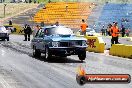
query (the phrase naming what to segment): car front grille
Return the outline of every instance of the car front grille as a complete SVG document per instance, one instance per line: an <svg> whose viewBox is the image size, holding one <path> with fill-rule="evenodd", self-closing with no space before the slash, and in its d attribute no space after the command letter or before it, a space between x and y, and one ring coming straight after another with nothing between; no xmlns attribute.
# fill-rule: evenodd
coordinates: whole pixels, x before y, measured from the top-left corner
<svg viewBox="0 0 132 88"><path fill-rule="evenodd" d="M0 33L0 37L5 37L7 34L8 33Z"/></svg>
<svg viewBox="0 0 132 88"><path fill-rule="evenodd" d="M69 47L69 42L60 42L60 47Z"/></svg>
<svg viewBox="0 0 132 88"><path fill-rule="evenodd" d="M68 47L77 46L81 46L82 45L82 41L62 41L64 42L60 42L60 47Z"/></svg>

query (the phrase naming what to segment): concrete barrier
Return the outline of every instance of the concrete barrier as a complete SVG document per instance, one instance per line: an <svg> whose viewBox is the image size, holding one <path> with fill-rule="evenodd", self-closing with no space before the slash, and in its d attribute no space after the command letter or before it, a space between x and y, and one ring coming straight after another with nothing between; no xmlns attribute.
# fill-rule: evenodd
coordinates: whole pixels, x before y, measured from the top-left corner
<svg viewBox="0 0 132 88"><path fill-rule="evenodd" d="M115 56L124 57L128 58L132 58L132 45L116 44L113 44L111 48L110 49L109 54Z"/></svg>
<svg viewBox="0 0 132 88"><path fill-rule="evenodd" d="M130 37L130 41L132 41L132 37Z"/></svg>
<svg viewBox="0 0 132 88"><path fill-rule="evenodd" d="M121 44L117 44L117 50L116 48L115 52L116 50L115 55L120 57L124 57L125 49L125 45Z"/></svg>
<svg viewBox="0 0 132 88"><path fill-rule="evenodd" d="M132 58L132 45L125 45L125 50L124 57L131 58Z"/></svg>
<svg viewBox="0 0 132 88"><path fill-rule="evenodd" d="M110 49L109 54L115 56L116 54L115 53L117 45L115 44L114 43Z"/></svg>
<svg viewBox="0 0 132 88"><path fill-rule="evenodd" d="M104 53L105 45L104 41L103 41L102 37L92 36L85 36L85 37L87 40L88 46L87 50L91 52L102 53Z"/></svg>

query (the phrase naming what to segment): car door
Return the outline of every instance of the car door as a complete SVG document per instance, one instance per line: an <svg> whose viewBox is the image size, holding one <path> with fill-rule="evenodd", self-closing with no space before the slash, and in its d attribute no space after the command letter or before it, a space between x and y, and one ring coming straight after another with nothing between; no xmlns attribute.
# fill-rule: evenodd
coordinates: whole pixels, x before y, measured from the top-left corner
<svg viewBox="0 0 132 88"><path fill-rule="evenodd" d="M38 34L36 38L37 42L36 40L37 47L36 48L42 51L46 50L45 49L45 45L44 36L45 38L44 33L44 29L41 29Z"/></svg>
<svg viewBox="0 0 132 88"><path fill-rule="evenodd" d="M42 47L44 39L43 41L44 38L43 37L42 31L44 30L40 29L36 34L33 40L32 41L32 45L35 46L36 49L43 50L43 47Z"/></svg>
<svg viewBox="0 0 132 88"><path fill-rule="evenodd" d="M48 45L49 46L50 41L51 43L50 39L50 35L48 30L51 28L46 28L44 29L43 29L39 32L37 40L37 43L39 43L39 46L37 48L41 50L43 52L45 52L45 46Z"/></svg>

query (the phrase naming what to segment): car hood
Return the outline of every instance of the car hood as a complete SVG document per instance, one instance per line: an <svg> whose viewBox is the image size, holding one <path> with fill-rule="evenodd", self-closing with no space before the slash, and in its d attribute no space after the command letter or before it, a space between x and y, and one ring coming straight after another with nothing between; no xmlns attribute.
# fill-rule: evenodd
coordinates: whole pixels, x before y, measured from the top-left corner
<svg viewBox="0 0 132 88"><path fill-rule="evenodd" d="M8 33L8 30L0 30L0 33Z"/></svg>
<svg viewBox="0 0 132 88"><path fill-rule="evenodd" d="M74 35L61 35L57 36L53 36L50 38L54 41L71 41L74 40L72 41L79 40L87 40L83 37L78 37Z"/></svg>

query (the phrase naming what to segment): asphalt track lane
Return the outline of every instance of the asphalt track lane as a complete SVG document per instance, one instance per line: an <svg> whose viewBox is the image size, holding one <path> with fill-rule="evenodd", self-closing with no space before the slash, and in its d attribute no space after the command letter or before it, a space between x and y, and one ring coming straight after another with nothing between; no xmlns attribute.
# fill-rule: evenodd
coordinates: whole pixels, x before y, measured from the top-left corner
<svg viewBox="0 0 132 88"><path fill-rule="evenodd" d="M10 50L4 50L6 54L8 51L9 53L5 55L7 56L2 56L0 60L1 60L1 64L3 61L3 64L6 69L10 71L11 70L12 70L12 74L13 74L22 81L22 84L26 84L25 87L26 88L65 88L72 86L72 84L71 83L67 83L70 82L70 78L68 77L64 78L66 77L62 75L60 75L61 73L57 71L56 72L56 68L50 66L50 64L45 64L45 63L33 58L28 56L24 54L19 54L18 52L16 56L13 51L12 53L12 50L10 54ZM64 79L69 79L69 82L65 81ZM3 52L3 49L1 49L2 51L0 52ZM6 63L4 63L5 59L6 61ZM10 59L12 60L9 60Z"/></svg>
<svg viewBox="0 0 132 88"><path fill-rule="evenodd" d="M77 65L78 67L81 63L84 66L86 71L91 74L91 73L95 74L96 73L113 73L111 74L119 73L117 74L126 73L132 75L132 60L124 58L109 56L102 55L97 53L87 52L87 57L85 61L83 62L79 61L77 56L68 56L67 58L53 57L51 61L46 61L43 57L39 58L33 58L31 54L31 50L30 46L28 49L28 47L30 44L26 42L14 42L17 40L13 40L10 42L0 42L1 43L0 52L0 65L5 73L7 72L6 76L11 76L12 80L14 80L17 82L13 83L7 82L11 87L12 88L107 88L132 88L132 84L87 84L83 86L79 86L76 82L76 73ZM1 87L4 88L9 88L7 87ZM25 44L25 48L24 46Z"/></svg>
<svg viewBox="0 0 132 88"><path fill-rule="evenodd" d="M68 88L66 87L73 88L80 88L80 87L76 82L75 78L76 72L76 67L80 64L76 63L50 63L37 59L36 59L24 54L21 54L21 53L9 50L5 50L5 48L2 48L1 51L2 52L1 55L3 55L8 52L9 53L5 56L2 56L0 63L1 62L2 62L4 63L4 67L8 67L6 69L10 70L8 71L12 70L12 74L14 74L17 79L20 80L21 84L25 86L23 88L60 88ZM116 71L114 65L108 72L108 69L106 69L110 66L105 65L105 67L101 64L97 64L98 62L97 58L94 58L94 60L89 58L89 61L87 58L85 62L81 63L82 65L86 65L87 68L86 69L88 73L120 73L119 70L120 71L119 67L116 67L118 70L119 71ZM107 88L131 88L131 85L129 84L117 84L119 85L114 84L113 86L109 84L104 84L107 85ZM85 87L94 88L104 88L106 87L102 84L87 84L83 86L81 87L83 88L87 88ZM128 69L124 71L130 73ZM74 55L74 58L72 57L69 58L75 59L76 58ZM6 59L6 64L5 62ZM62 59L61 57L60 59ZM86 63L87 61L87 65ZM9 56L11 57L8 57ZM12 60L9 60L10 59ZM92 64L94 65L91 65ZM123 86L120 86L121 85Z"/></svg>

